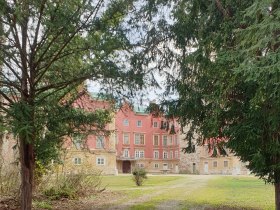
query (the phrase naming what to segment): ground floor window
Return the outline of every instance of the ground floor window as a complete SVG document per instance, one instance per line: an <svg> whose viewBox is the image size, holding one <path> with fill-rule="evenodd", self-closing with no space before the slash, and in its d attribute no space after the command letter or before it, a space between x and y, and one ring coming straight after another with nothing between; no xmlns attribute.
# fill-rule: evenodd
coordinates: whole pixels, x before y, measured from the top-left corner
<svg viewBox="0 0 280 210"><path fill-rule="evenodd" d="M217 167L217 161L214 161L213 163L213 167Z"/></svg>
<svg viewBox="0 0 280 210"><path fill-rule="evenodd" d="M158 169L159 168L159 164L157 163L155 163L154 166L155 169Z"/></svg>
<svg viewBox="0 0 280 210"><path fill-rule="evenodd" d="M105 158L101 157L97 157L96 162L97 165L105 165Z"/></svg>
<svg viewBox="0 0 280 210"><path fill-rule="evenodd" d="M228 161L224 161L224 167L228 167Z"/></svg>
<svg viewBox="0 0 280 210"><path fill-rule="evenodd" d="M144 163L138 163L137 162L136 167L140 168L144 168Z"/></svg>
<svg viewBox="0 0 280 210"><path fill-rule="evenodd" d="M74 164L77 165L81 165L81 158L79 157L75 157L74 160Z"/></svg>

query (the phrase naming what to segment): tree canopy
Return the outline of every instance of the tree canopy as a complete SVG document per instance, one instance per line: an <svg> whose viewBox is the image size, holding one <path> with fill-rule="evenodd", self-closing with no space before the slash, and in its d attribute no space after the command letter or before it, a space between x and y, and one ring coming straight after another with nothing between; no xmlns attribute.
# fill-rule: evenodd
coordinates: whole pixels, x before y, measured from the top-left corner
<svg viewBox="0 0 280 210"><path fill-rule="evenodd" d="M52 149L59 145L63 136L76 132L81 125L90 124L94 125L95 130L103 129L106 123L110 122L110 113L106 111L98 111L91 113L87 113L81 110L75 110L71 106L74 101L80 97L81 87L88 80L101 83L102 87L106 89L106 93L125 93L124 89L134 90L142 87L143 72L133 67L137 64L135 56L138 52L130 36L126 18L134 9L134 1L75 0L71 1L49 0L38 1L34 0L22 1L16 1L0 0L0 61L1 65L0 78L0 113L2 125L19 139L22 183L21 196L22 209L30 209L34 163L39 154L49 154L46 148L42 147L43 143L48 148Z"/></svg>
<svg viewBox="0 0 280 210"><path fill-rule="evenodd" d="M248 167L253 173L267 181L275 184L276 190L276 206L280 209L280 187L280 137L279 133L280 123L279 62L279 52L280 6L279 1L229 1L225 0L205 1L190 0L174 2L172 13L173 23L169 28L170 40L174 40L174 47L180 52L176 54L176 62L178 69L178 77L173 79L174 88L178 91L179 99L167 103L172 114L179 117L183 125L192 125L187 136L191 145L195 131L201 136L200 143L205 139L213 137L228 139L227 147L231 148L236 155L240 157L242 161L249 163Z"/></svg>

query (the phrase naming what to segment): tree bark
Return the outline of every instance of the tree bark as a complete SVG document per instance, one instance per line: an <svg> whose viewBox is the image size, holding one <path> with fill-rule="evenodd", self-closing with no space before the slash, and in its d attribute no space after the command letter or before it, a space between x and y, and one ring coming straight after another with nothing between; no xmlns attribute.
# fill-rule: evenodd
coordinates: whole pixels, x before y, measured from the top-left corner
<svg viewBox="0 0 280 210"><path fill-rule="evenodd" d="M276 210L280 210L280 183L276 183L274 184L275 188L275 208Z"/></svg>
<svg viewBox="0 0 280 210"><path fill-rule="evenodd" d="M30 210L32 207L32 197L33 177L33 171L35 163L34 158L34 148L32 144L27 143L25 137L20 137L20 146L21 166L21 209L24 210Z"/></svg>

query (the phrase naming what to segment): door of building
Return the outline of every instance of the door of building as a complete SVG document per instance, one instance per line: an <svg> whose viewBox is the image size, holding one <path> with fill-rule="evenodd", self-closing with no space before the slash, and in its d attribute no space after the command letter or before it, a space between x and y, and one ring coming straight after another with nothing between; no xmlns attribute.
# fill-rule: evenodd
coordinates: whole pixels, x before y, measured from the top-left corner
<svg viewBox="0 0 280 210"><path fill-rule="evenodd" d="M193 163L192 173L195 174L196 172L196 163Z"/></svg>
<svg viewBox="0 0 280 210"><path fill-rule="evenodd" d="M131 173L131 162L129 161L123 161L122 168L123 173Z"/></svg>
<svg viewBox="0 0 280 210"><path fill-rule="evenodd" d="M204 173L207 174L208 174L208 162L205 162L204 165Z"/></svg>

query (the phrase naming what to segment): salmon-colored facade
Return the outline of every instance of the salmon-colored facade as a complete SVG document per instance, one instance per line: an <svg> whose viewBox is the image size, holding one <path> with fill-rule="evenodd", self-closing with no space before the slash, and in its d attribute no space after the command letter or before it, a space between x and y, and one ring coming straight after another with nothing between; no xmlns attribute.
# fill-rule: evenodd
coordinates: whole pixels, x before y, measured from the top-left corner
<svg viewBox="0 0 280 210"><path fill-rule="evenodd" d="M178 165L179 165L180 154L179 143L179 124L174 120L167 120L163 117L155 117L151 114L145 111L145 109L137 107L131 108L128 104L124 104L122 108L116 113L116 128L117 142L116 146L117 150L117 168L119 173L130 173L133 168L136 167L145 168L150 173L178 173L179 171Z"/></svg>

